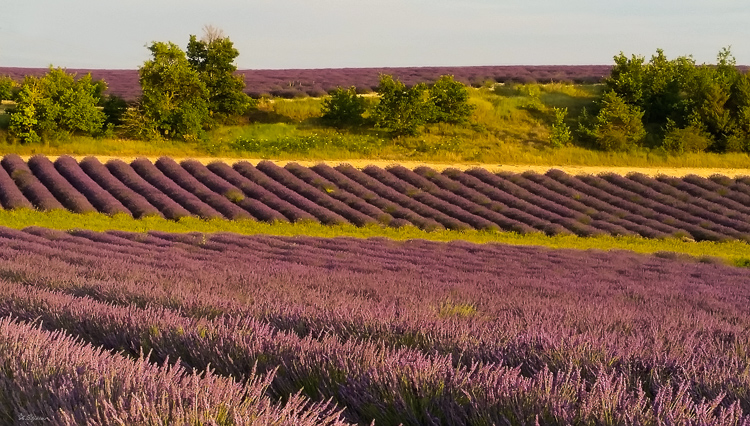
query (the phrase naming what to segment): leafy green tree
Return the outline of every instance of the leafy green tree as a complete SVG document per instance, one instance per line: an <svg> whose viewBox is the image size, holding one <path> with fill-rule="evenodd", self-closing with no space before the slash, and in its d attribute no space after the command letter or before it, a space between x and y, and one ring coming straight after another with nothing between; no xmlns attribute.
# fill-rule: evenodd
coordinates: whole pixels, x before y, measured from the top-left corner
<svg viewBox="0 0 750 426"><path fill-rule="evenodd" d="M568 144L572 139L572 135L569 126L564 122L567 115L567 108L554 108L555 116L555 121L552 126L549 139L552 147L559 148Z"/></svg>
<svg viewBox="0 0 750 426"><path fill-rule="evenodd" d="M474 108L468 103L469 97L469 93L465 85L461 82L455 81L453 75L443 75L429 89L429 93L430 101L433 105L432 112L433 114L429 121L432 122L442 122L458 124L467 122Z"/></svg>
<svg viewBox="0 0 750 426"><path fill-rule="evenodd" d="M322 120L329 124L338 127L342 127L350 125L356 126L362 124L363 120L363 114L366 112L367 106L366 100L361 96L357 94L356 88L353 86L347 89L339 87L334 90L332 94L323 101L322 110Z"/></svg>
<svg viewBox="0 0 750 426"><path fill-rule="evenodd" d="M0 101L7 100L11 100L14 95L14 91L18 85L13 79L7 76L0 76Z"/></svg>
<svg viewBox="0 0 750 426"><path fill-rule="evenodd" d="M607 91L613 91L625 102L632 105L639 105L642 103L643 91L644 67L645 57L633 55L629 60L621 51L620 54L614 57L615 64L613 67L609 78L605 79L604 83Z"/></svg>
<svg viewBox="0 0 750 426"><path fill-rule="evenodd" d="M131 134L150 135L152 129L160 136L172 138L195 139L201 136L209 118L208 100L209 92L199 74L190 64L184 52L174 43L153 42L149 48L153 57L139 68L139 79L142 90L140 103L134 114L126 114L125 123ZM143 131L137 130L137 126L144 126Z"/></svg>
<svg viewBox="0 0 750 426"><path fill-rule="evenodd" d="M243 92L245 84L242 76L233 74L237 71L234 61L240 54L228 37L224 36L219 29L208 26L205 30L205 36L200 40L192 34L187 47L187 58L191 67L198 72L201 80L205 85L208 91L208 109L211 116L218 121L222 121L230 117L244 114L252 104L252 99Z"/></svg>
<svg viewBox="0 0 750 426"><path fill-rule="evenodd" d="M420 127L426 123L432 114L432 105L428 97L428 89L426 85L420 83L412 87L408 88L401 82L389 75L381 75L377 92L380 99L373 112L376 127L387 130L395 136L404 135L414 135L419 133Z"/></svg>
<svg viewBox="0 0 750 426"><path fill-rule="evenodd" d="M607 151L624 151L640 145L646 134L642 120L643 112L639 107L629 104L614 91L607 91L600 102L600 108L598 114L588 123L582 123L579 129L581 136L589 141L598 148Z"/></svg>
<svg viewBox="0 0 750 426"><path fill-rule="evenodd" d="M80 134L95 135L101 132L106 116L98 107L103 91L106 87L103 82L94 82L89 73L76 80L75 74L70 74L59 68L50 68L49 72L41 78L26 76L16 96L16 106L10 112L10 120L9 129L11 134L24 142L37 142L41 140L58 136L62 133L70 135L75 133Z"/></svg>

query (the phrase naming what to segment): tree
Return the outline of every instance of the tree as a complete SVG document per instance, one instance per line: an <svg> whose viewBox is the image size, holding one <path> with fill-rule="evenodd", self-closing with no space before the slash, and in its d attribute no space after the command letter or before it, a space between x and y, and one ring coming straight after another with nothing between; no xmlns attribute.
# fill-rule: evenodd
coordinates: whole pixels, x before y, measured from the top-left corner
<svg viewBox="0 0 750 426"><path fill-rule="evenodd" d="M347 89L337 87L330 96L323 101L322 110L322 119L329 124L337 127L341 127L349 125L358 125L362 123L363 119L363 115L367 108L366 100L356 92L356 88L353 86Z"/></svg>
<svg viewBox="0 0 750 426"><path fill-rule="evenodd" d="M187 58L191 67L198 72L201 80L205 85L208 91L208 106L209 114L215 119L222 121L229 117L244 114L252 104L252 100L243 91L245 84L242 76L235 75L236 67L233 61L240 55L229 38L225 36L221 30L208 25L204 30L204 37L199 40L191 34L187 49Z"/></svg>
<svg viewBox="0 0 750 426"><path fill-rule="evenodd" d="M13 79L7 76L0 76L0 102L4 100L8 100L13 99L14 91L18 85Z"/></svg>
<svg viewBox="0 0 750 426"><path fill-rule="evenodd" d="M630 105L614 91L606 91L600 102L600 110L590 123L582 123L579 128L581 135L592 142L597 148L607 151L623 151L639 145L646 135L642 120L643 112L638 106Z"/></svg>
<svg viewBox="0 0 750 426"><path fill-rule="evenodd" d="M390 75L381 75L377 90L380 100L374 109L373 116L376 127L387 130L395 136L404 135L413 135L419 133L420 127L426 123L432 114L432 105L429 101L427 86L421 83L409 88L399 81L395 79Z"/></svg>
<svg viewBox="0 0 750 426"><path fill-rule="evenodd" d="M469 93L466 87L463 83L454 80L453 75L444 75L429 88L429 92L430 102L433 104L431 122L442 122L458 124L467 122L470 115L474 107L468 103Z"/></svg>
<svg viewBox="0 0 750 426"><path fill-rule="evenodd" d="M133 114L125 114L125 124L132 134L149 135L152 128L159 135L166 137L180 137L184 139L194 139L200 136L209 119L208 99L209 92L199 74L190 64L184 52L174 43L153 42L149 48L154 58L145 62L139 69L139 79L142 90L142 96L136 111L140 116ZM143 131L138 131L137 126L146 127Z"/></svg>
<svg viewBox="0 0 750 426"><path fill-rule="evenodd" d="M94 135L101 133L105 118L105 114L97 108L106 86L102 81L93 81L90 74L77 79L75 74L70 74L59 68L50 68L49 72L40 78L26 76L15 98L16 106L10 112L9 132L23 142L37 142L43 139L57 137L60 133Z"/></svg>

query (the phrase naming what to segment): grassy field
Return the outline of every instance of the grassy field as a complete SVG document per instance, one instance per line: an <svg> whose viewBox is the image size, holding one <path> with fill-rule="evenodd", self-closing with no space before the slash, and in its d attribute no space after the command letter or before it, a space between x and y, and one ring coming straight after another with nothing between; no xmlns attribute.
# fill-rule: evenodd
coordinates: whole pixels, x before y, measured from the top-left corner
<svg viewBox="0 0 750 426"><path fill-rule="evenodd" d="M138 141L110 138L71 137L42 144L21 145L11 142L4 131L0 130L0 151L4 153L62 155L148 156L250 158L285 160L326 160L337 161L374 159L393 162L412 161L466 164L649 167L750 168L750 155L737 153L727 154L693 153L673 155L657 150L638 150L630 152L612 153L571 146L554 149L548 143L550 127L554 119L554 108L568 108L568 125L574 128L576 119L585 107L590 107L602 88L596 85L574 85L557 83L486 87L471 90L470 102L475 108L469 124L461 126L439 124L426 127L420 136L391 138L382 132L371 129L335 129L322 125L319 120L322 98L311 98L262 100L241 125L219 127L209 132L204 141L191 143L172 141ZM0 129L7 117L0 114Z"/></svg>
<svg viewBox="0 0 750 426"><path fill-rule="evenodd" d="M709 262L722 261L735 266L750 267L750 245L740 241L722 242L689 242L676 239L655 240L636 237L599 237L589 238L573 236L549 236L542 234L532 234L522 235L505 232L471 231L425 231L409 226L397 229L376 226L358 227L351 225L331 226L309 223L268 223L245 220L234 221L224 220L203 220L195 218L184 218L176 222L155 217L137 219L123 215L109 216L97 213L89 214L77 214L66 211L42 212L24 209L16 210L0 210L0 225L17 229L33 226L64 230L77 229L87 229L96 231L117 230L136 232L160 231L185 233L190 232L212 233L217 232L232 232L247 235L259 234L289 236L300 235L320 237L347 237L362 238L383 237L397 240L420 239L439 241L462 240L481 244L490 243L542 246L546 247L585 250L626 250L642 253L656 253L661 256L692 256L698 261Z"/></svg>

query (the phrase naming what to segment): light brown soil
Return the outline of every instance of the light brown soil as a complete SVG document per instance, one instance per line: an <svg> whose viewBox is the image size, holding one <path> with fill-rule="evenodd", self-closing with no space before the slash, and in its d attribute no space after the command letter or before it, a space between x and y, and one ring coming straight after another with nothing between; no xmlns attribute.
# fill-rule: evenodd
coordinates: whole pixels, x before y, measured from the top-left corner
<svg viewBox="0 0 750 426"><path fill-rule="evenodd" d="M543 173L550 169L558 169L572 175L595 174L610 172L623 175L633 172L637 172L650 176L664 175L677 177L681 177L691 174L706 177L717 174L733 178L737 176L750 176L750 169L728 168L675 168L657 167L653 168L635 167L572 166L542 166L520 165L499 165L475 163L429 163L414 161L349 160L303 161L279 160L271 160L276 164L282 166L290 162L295 162L307 166L323 163L333 166L340 164L350 164L358 168L362 168L368 165L373 165L381 167L398 164L411 169L421 166L427 166L439 171L449 168L464 170L472 168L481 167L493 172L506 171L517 173L532 171ZM257 164L262 159L213 158L209 157L197 157L193 158L204 164L219 161L231 164L240 161L248 161L253 164ZM110 159L117 158L130 163L135 157L125 157L95 156L103 163ZM148 157L152 162L157 161L156 157ZM78 156L73 157L80 161L84 156ZM57 156L49 156L50 160L54 161ZM184 158L173 158L179 162ZM21 156L26 160L31 156Z"/></svg>

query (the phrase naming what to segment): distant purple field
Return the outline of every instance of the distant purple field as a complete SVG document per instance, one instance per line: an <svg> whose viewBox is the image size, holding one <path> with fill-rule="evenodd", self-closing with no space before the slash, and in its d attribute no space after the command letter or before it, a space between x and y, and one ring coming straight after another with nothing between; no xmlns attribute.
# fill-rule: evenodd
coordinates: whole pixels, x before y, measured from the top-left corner
<svg viewBox="0 0 750 426"><path fill-rule="evenodd" d="M112 417L125 424L156 424L155 418L170 419L169 424L219 424L220 415L233 417L231 424L272 424L301 425L353 423L371 425L480 424L642 424L750 425L750 276L745 269L625 252L580 251L459 242L395 241L380 239L244 236L229 233L193 234L63 231L32 227L20 231L0 227L0 396L0 420L10 425L27 416L47 417L52 424L113 424Z"/></svg>
<svg viewBox="0 0 750 426"><path fill-rule="evenodd" d="M129 163L112 159L104 165L91 156L78 163L72 157L62 156L53 163L44 156L34 156L27 163L13 153L0 160L0 207L10 209L35 207L40 210L66 209L78 213L97 211L108 214L125 213L137 218L151 215L174 219L191 215L206 219L217 218L288 222L309 221L330 225L343 224L398 227L412 225L425 230L448 229L458 230L479 229L522 233L571 234L582 236L617 235L662 238L672 237L714 241L735 240L750 241L750 177L731 179L723 176L671 178L665 176L654 178L634 173L625 177L614 174L572 176L558 170L551 170L544 174L529 172L521 174L504 173L494 174L482 169L463 171L448 169L440 173L424 166L411 170L398 165L383 169L372 165L360 170L348 165L303 167L292 162L282 168L267 160L254 165L244 160L231 165L216 162L206 166L192 159L178 163L165 156L154 163L142 158Z"/></svg>
<svg viewBox="0 0 750 426"><path fill-rule="evenodd" d="M577 66L491 66L455 67L367 68L267 70L242 70L237 72L245 77L247 93L254 97L265 95L290 98L300 96L322 96L337 87L347 87L354 86L361 92L371 92L377 87L381 73L394 75L407 85L412 85L422 82L428 83L436 81L441 75L453 75L458 80L466 84L478 86L486 82L514 82L521 83L561 81L579 83L594 83L599 82L610 73L611 66L607 65ZM68 71L80 74L91 73L94 79L101 79L107 82L110 94L117 95L129 101L137 99L140 94L137 70L102 70L68 69ZM18 68L0 67L0 76L8 75L15 79L20 80L26 75L40 76L47 72L47 69L35 68Z"/></svg>

